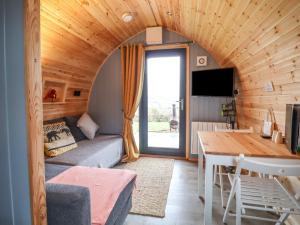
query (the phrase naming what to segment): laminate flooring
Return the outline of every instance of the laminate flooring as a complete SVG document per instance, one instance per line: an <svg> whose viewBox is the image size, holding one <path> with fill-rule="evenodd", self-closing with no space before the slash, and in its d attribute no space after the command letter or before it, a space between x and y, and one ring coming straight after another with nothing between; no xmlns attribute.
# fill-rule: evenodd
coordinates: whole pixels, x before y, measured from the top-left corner
<svg viewBox="0 0 300 225"><path fill-rule="evenodd" d="M203 225L203 217L204 205L197 196L197 163L180 160L176 160L175 163L166 209L166 216L163 218L159 218L147 216L129 214L124 225ZM214 186L213 213L213 217L214 225L223 225L222 219L224 210L221 205L220 190L217 186ZM242 222L243 225L270 225L275 223L243 219ZM235 225L235 218L230 216L227 225Z"/></svg>

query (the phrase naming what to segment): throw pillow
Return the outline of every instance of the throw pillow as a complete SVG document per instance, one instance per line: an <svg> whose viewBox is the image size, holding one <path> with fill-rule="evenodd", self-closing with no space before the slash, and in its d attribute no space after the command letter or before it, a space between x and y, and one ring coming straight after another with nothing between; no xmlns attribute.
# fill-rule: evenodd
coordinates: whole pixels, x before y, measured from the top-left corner
<svg viewBox="0 0 300 225"><path fill-rule="evenodd" d="M64 119L66 122L66 124L69 128L76 142L82 141L82 140L86 139L86 137L82 132L78 126L77 128L77 123L80 117L81 116L67 116L69 117L64 117Z"/></svg>
<svg viewBox="0 0 300 225"><path fill-rule="evenodd" d="M65 122L60 122L56 123L48 124L44 125L44 151L47 156L53 157L61 154L65 152L73 149L77 147L77 145L71 133L69 128L66 126Z"/></svg>
<svg viewBox="0 0 300 225"><path fill-rule="evenodd" d="M77 125L88 139L92 140L95 136L96 133L99 128L99 127L91 118L87 113L84 113L80 118L77 123Z"/></svg>

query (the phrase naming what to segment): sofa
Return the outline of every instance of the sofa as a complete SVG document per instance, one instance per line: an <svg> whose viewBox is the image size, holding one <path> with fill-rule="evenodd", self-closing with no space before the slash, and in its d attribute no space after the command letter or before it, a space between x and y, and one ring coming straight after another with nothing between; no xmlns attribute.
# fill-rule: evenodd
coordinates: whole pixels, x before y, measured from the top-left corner
<svg viewBox="0 0 300 225"><path fill-rule="evenodd" d="M93 140L88 140L80 131L75 124L79 117L67 117L45 122L46 123L51 123L61 121L65 121L76 141L78 147L55 157L45 157L45 175L46 181L61 173L72 166L84 166L93 167L110 168L117 164L121 159L123 155L123 138L119 135L97 134ZM88 189L84 187L71 185L57 184L46 183L47 210L48 225L91 225L90 193ZM132 180L124 189L121 193L105 225L122 225L126 218L132 205L132 192L134 184Z"/></svg>
<svg viewBox="0 0 300 225"><path fill-rule="evenodd" d="M93 140L88 140L76 125L79 118L79 116L71 116L44 122L46 124L64 121L70 130L78 146L78 147L70 151L64 153L55 157L48 157L45 159L45 163L72 166L84 166L97 167L108 168L112 167L118 163L121 159L124 153L123 150L123 140L120 135L102 134L98 132Z"/></svg>

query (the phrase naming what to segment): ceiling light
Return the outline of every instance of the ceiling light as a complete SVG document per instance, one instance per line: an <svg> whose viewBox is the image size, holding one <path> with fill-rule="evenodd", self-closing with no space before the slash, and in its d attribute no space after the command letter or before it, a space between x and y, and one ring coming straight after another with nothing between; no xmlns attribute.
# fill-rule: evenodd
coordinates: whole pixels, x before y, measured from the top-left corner
<svg viewBox="0 0 300 225"><path fill-rule="evenodd" d="M133 14L131 12L127 12L122 15L122 20L126 23L127 23L131 22L134 18Z"/></svg>

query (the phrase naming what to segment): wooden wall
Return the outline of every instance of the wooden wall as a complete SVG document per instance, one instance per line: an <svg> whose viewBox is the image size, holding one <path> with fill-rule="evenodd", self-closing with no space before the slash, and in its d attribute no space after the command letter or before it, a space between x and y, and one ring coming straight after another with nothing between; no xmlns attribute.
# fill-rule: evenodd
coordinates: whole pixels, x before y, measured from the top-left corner
<svg viewBox="0 0 300 225"><path fill-rule="evenodd" d="M268 108L273 106L280 129L284 127L284 112L286 103L299 102L299 66L300 0L187 0L183 1L165 0L147 0L143 1L127 0L70 0L66 1L56 0L41 0L42 63L44 86L47 90L47 83L56 82L58 86L62 86L62 97L58 103L44 103L44 118L48 119L70 114L77 114L86 110L90 90L99 67L110 53L122 42L149 26L162 26L179 33L188 38L195 41L213 55L222 67L237 66L239 74L241 94L238 99L239 122L243 126L253 125L258 130ZM133 12L135 19L130 23L124 23L121 19L123 12ZM275 92L264 92L262 88L267 81L273 81L275 86ZM83 90L84 94L79 98L71 95L75 89Z"/></svg>
<svg viewBox="0 0 300 225"><path fill-rule="evenodd" d="M120 19L123 12L128 10L127 4L122 1L82 1L70 0L66 1L52 0L42 0L41 3L42 67L44 88L44 97L48 90L54 87L57 91L59 96L56 103L44 103L44 120L60 117L66 115L72 115L81 113L87 110L87 105L91 87L96 74L99 67L107 56L122 42L147 26L152 26L156 23L135 24L135 26L129 29L129 25L122 24ZM73 96L74 90L80 90L82 96L78 97ZM135 8L133 4L131 8Z"/></svg>
<svg viewBox="0 0 300 225"><path fill-rule="evenodd" d="M300 1L284 1L285 4L280 4L273 12L269 12L270 16L264 20L257 20L261 22L255 31L248 36L247 40L243 42L222 61L223 66L230 65L236 65L239 75L239 86L241 93L238 98L238 114L239 124L244 127L254 126L256 131L260 132L262 121L266 116L268 109L272 108L275 115L275 119L279 129L284 132L285 128L285 112L287 103L300 103L300 21ZM264 86L271 81L274 86L274 91L270 92L264 91Z"/></svg>

